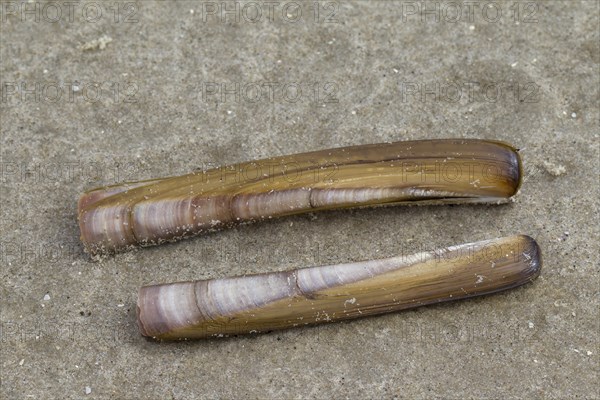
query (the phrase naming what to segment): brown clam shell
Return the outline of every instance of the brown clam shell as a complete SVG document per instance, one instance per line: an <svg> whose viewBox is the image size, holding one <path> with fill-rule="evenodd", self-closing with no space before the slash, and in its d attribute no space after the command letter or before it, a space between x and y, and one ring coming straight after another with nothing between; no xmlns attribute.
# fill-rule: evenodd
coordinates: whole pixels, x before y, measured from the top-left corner
<svg viewBox="0 0 600 400"><path fill-rule="evenodd" d="M147 286L140 288L137 307L139 327L142 335L162 340L196 339L262 332L391 312L424 305L488 294L516 287L537 278L541 268L541 251L533 238L521 235L465 244L435 251L384 259L228 278Z"/></svg>
<svg viewBox="0 0 600 400"><path fill-rule="evenodd" d="M259 160L189 174L183 176L128 183L90 190L81 196L78 206L78 216L82 242L89 254L98 255L120 251L139 245L150 245L172 241L240 223L288 215L329 209L402 204L495 203L505 202L518 191L522 175L521 162L516 148L502 142L471 139L446 139L411 141L354 146Z"/></svg>

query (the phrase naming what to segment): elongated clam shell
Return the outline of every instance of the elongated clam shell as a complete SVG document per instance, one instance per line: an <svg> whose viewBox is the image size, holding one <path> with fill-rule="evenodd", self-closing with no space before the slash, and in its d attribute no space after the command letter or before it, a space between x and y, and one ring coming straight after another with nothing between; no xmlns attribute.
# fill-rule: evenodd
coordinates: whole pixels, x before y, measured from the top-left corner
<svg viewBox="0 0 600 400"><path fill-rule="evenodd" d="M148 245L171 241L234 224L293 214L329 209L380 205L484 202L495 203L504 202L516 193L521 181L521 163L517 150L502 142L466 139L412 141L355 146L260 160L189 174L184 176L129 183L91 190L81 196L78 206L78 216L82 241L91 255L119 251L135 245Z"/></svg>
<svg viewBox="0 0 600 400"><path fill-rule="evenodd" d="M529 236L515 236L466 244L410 256L301 269L289 271L192 282L185 282L141 287L137 307L139 325L142 335L162 340L193 339L261 332L385 313L435 303L487 294L515 287L531 281L539 274L541 267L541 254L537 243Z"/></svg>

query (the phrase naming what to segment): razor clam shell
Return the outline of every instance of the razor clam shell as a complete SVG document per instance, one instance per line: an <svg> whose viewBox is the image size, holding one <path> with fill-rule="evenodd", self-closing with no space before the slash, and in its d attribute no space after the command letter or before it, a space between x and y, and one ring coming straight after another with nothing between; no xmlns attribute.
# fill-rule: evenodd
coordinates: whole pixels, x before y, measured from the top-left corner
<svg viewBox="0 0 600 400"><path fill-rule="evenodd" d="M137 305L138 323L142 335L162 340L196 339L262 332L386 313L424 305L488 294L522 285L537 277L541 268L541 252L535 240L527 236L521 235L465 244L434 251L384 259L227 278L147 286L140 288Z"/></svg>
<svg viewBox="0 0 600 400"><path fill-rule="evenodd" d="M92 190L82 195L77 206L81 238L89 254L98 255L120 251L138 245L151 245L183 238L235 224L306 212L342 208L400 204L465 203L481 202L488 203L505 202L517 192L521 181L522 169L518 152L510 145L500 142L471 139L447 139L397 142L346 147L254 161L175 177L122 184Z"/></svg>

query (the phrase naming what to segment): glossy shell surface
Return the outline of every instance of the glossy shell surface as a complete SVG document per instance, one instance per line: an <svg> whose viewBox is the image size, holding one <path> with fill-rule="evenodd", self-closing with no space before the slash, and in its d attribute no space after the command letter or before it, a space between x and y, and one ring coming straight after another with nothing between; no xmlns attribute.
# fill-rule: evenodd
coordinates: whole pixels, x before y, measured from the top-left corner
<svg viewBox="0 0 600 400"><path fill-rule="evenodd" d="M411 141L354 146L259 160L197 172L182 176L122 184L90 190L81 196L78 205L78 217L82 241L91 256L121 251L136 246L152 245L183 238L241 223L300 213L339 208L408 204L465 203L500 203L506 201L518 191L523 171L517 150L502 142L471 139Z"/></svg>
<svg viewBox="0 0 600 400"><path fill-rule="evenodd" d="M193 339L255 333L385 313L435 303L466 298L506 290L526 283L537 277L541 268L541 252L535 240L527 236L515 236L465 244L435 251L384 259L300 269L288 271L218 279L147 286L140 288L137 307L139 327L142 335L164 340Z"/></svg>

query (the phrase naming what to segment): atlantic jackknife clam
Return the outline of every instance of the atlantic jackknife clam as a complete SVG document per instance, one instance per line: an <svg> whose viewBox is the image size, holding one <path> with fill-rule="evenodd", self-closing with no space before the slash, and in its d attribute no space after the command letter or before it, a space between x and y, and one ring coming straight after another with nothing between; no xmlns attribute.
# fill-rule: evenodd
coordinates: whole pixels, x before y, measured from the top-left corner
<svg viewBox="0 0 600 400"><path fill-rule="evenodd" d="M138 245L150 245L179 239L244 222L328 209L399 204L498 203L506 201L518 191L522 175L521 162L516 149L503 142L471 139L448 139L411 141L353 146L259 160L197 172L182 176L121 184L90 190L82 195L78 204L78 216L82 242L90 254L97 255L119 251Z"/></svg>
<svg viewBox="0 0 600 400"><path fill-rule="evenodd" d="M537 278L541 268L541 254L537 243L530 237L521 235L477 242L406 256L345 264L305 268L287 271L191 282L184 282L141 287L139 293L137 307L139 327L142 335L162 340L194 339L262 332L391 312L424 305L488 294L519 286Z"/></svg>

